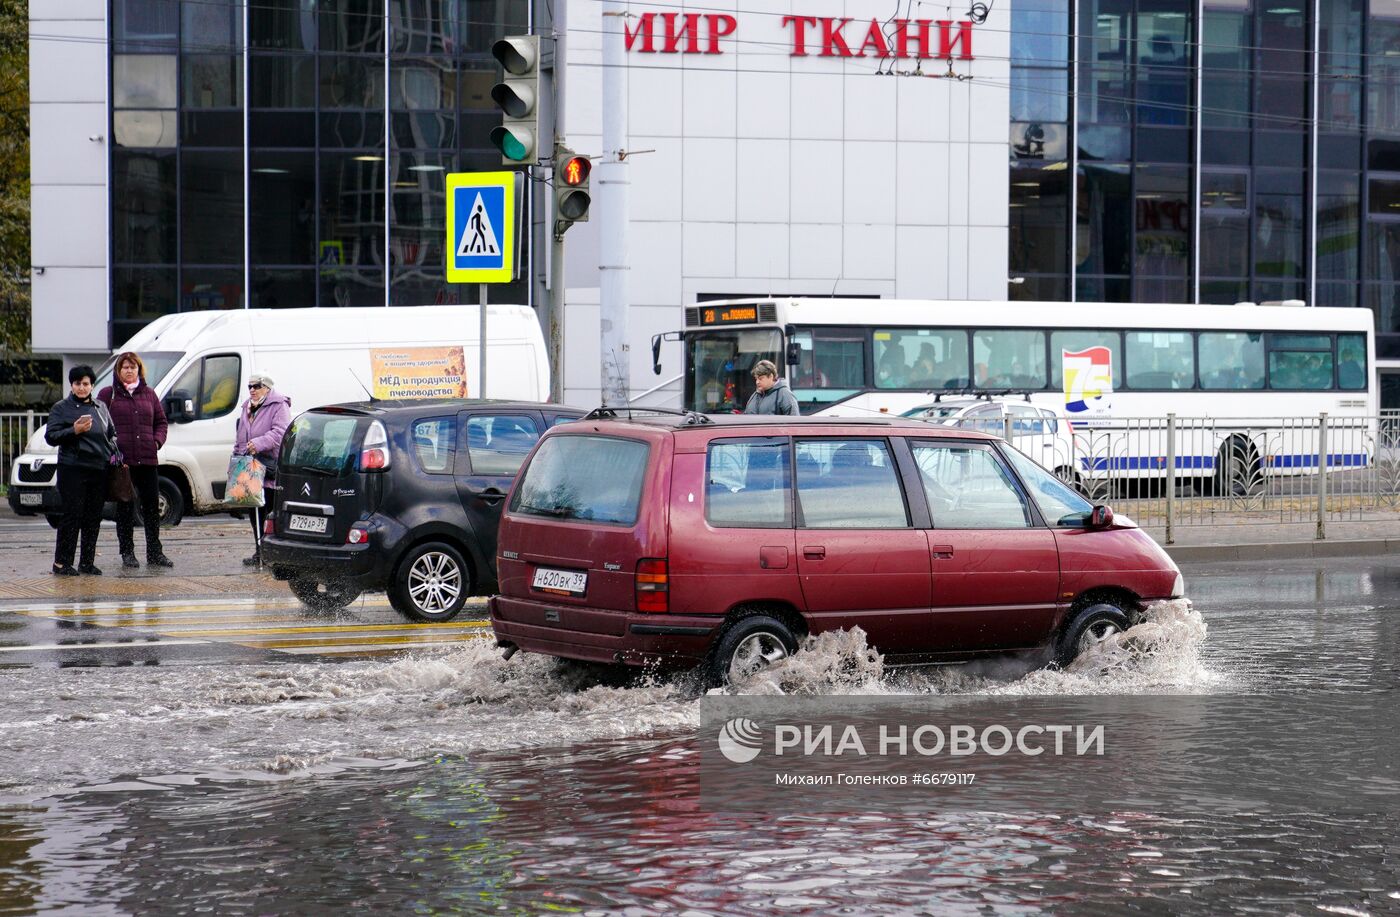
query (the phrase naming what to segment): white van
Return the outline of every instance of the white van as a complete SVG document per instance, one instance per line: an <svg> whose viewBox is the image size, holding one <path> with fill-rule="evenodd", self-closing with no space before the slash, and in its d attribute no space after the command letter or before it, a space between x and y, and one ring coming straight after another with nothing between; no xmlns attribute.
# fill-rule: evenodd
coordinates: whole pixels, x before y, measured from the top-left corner
<svg viewBox="0 0 1400 917"><path fill-rule="evenodd" d="M338 402L419 397L482 397L479 376L479 306L422 306L387 308L264 309L192 312L168 315L154 321L116 350L140 353L147 367L147 380L161 398L171 427L160 454L162 523L175 525L183 515L222 512L227 467L248 376L255 371L272 375L276 389L291 398L293 413ZM530 307L492 304L488 308L487 393L491 398L547 401L550 388L548 361L538 319ZM43 514L55 523L60 507L56 486L56 450L45 442L41 426L10 471L9 502L18 515ZM97 389L112 383L112 358L98 369Z"/></svg>

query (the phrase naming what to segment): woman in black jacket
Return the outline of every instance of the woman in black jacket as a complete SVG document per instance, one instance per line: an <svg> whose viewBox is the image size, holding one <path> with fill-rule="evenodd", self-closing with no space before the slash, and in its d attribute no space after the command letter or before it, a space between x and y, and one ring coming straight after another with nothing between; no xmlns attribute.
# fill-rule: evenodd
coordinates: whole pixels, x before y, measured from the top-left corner
<svg viewBox="0 0 1400 917"><path fill-rule="evenodd" d="M53 569L54 575L75 576L79 574L102 575L95 565L96 545L103 507L106 499L109 470L115 457L119 460L115 429L106 407L92 397L94 371L90 366L77 365L68 372L71 394L54 405L49 414L45 436L49 444L58 447L58 488L62 504ZM75 570L72 561L81 535L80 565Z"/></svg>

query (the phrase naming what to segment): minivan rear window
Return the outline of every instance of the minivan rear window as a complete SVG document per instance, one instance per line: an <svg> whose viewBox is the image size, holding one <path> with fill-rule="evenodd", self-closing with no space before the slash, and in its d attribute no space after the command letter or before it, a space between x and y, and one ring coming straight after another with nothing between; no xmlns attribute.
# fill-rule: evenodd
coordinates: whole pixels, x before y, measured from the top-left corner
<svg viewBox="0 0 1400 917"><path fill-rule="evenodd" d="M338 475L346 471L354 455L355 433L358 417L309 412L301 415L292 423L284 439L282 464L284 468Z"/></svg>
<svg viewBox="0 0 1400 917"><path fill-rule="evenodd" d="M588 435L562 435L544 439L529 464L512 495L509 508L511 513L624 525L634 525L638 516L643 479L650 449L646 443L634 440Z"/></svg>

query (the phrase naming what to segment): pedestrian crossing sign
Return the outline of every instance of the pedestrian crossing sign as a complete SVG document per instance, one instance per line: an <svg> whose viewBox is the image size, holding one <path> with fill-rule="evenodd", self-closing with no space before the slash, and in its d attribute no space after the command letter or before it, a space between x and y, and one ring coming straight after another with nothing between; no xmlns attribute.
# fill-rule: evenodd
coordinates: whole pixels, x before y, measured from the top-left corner
<svg viewBox="0 0 1400 917"><path fill-rule="evenodd" d="M450 173L446 179L447 205L446 209L447 281L454 283L507 283L515 280L516 200L516 171Z"/></svg>

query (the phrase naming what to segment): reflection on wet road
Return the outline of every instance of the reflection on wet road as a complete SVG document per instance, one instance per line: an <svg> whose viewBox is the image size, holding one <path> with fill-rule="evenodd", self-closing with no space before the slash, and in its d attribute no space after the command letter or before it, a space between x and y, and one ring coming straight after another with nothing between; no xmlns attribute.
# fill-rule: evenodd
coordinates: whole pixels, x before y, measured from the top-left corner
<svg viewBox="0 0 1400 917"><path fill-rule="evenodd" d="M53 665L64 667L99 665L157 665L184 662L247 662L265 658L274 653L294 655L364 655L425 648L443 648L490 634L483 600L472 601L455 621L441 623L410 623L390 608L384 597L366 598L337 613L313 613L292 599L147 600L136 602L66 602L23 605L0 615L0 666Z"/></svg>
<svg viewBox="0 0 1400 917"><path fill-rule="evenodd" d="M196 666L59 669L53 657L8 672L0 713L0 845L0 912L181 910L312 912L339 906L404 911L803 913L1073 914L1400 913L1400 821L1392 811L1351 816L1299 807L1290 815L1235 811L1204 817L1180 811L1013 811L892 815L869 811L741 815L709 812L699 803L696 731L701 690L685 677L618 685L524 653L505 663L487 640L469 640L450 650L416 648L387 658L295 656L251 642L340 640L336 631L281 635L275 616L230 604L198 622L166 607L140 627L106 621L97 633L208 642L162 650L216 652ZM1353 699L1359 709L1391 710L1400 691L1400 559L1195 566L1184 572L1208 633L1186 620L1158 629L1154 653L1113 655L1068 673L991 666L886 672L861 653L857 641L830 640L762 690L805 694L1266 695ZM1331 743L1300 743L1290 765L1320 781L1346 782L1330 762L1357 737L1342 717L1326 726ZM48 613L6 618L30 636L97 622ZM347 640L367 640L390 619L357 610ZM1219 734L1251 749L1248 704ZM1046 794L1075 785L1076 769L1070 763L1047 772ZM1193 801L1228 798L1227 784L1201 785ZM92 619L124 614L93 607Z"/></svg>

